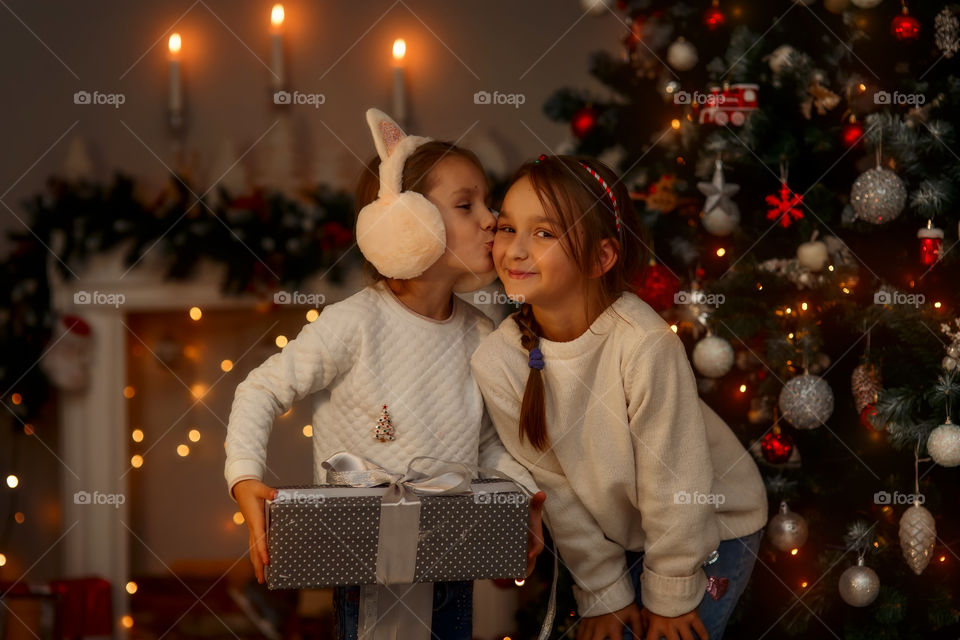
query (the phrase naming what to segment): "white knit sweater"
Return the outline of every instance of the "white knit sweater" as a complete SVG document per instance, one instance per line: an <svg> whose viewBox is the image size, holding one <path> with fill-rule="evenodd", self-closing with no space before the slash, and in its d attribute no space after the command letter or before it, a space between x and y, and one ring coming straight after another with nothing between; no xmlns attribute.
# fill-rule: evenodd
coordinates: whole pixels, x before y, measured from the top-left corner
<svg viewBox="0 0 960 640"><path fill-rule="evenodd" d="M472 358L472 367L493 421L508 452L528 469L541 490L546 491L545 519L575 583L574 591L581 615L594 616L618 610L634 601L635 593L626 565L625 550L645 551L640 596L645 607L656 614L673 617L695 610L704 594L707 579L700 565L722 540L745 536L760 529L767 520L767 501L763 483L755 463L723 420L698 398L695 379L681 341L654 310L632 293L624 293L584 334L568 342L541 341L549 449L540 453L518 435L518 416L529 370L527 351L521 347L519 330L511 316L483 341Z"/></svg>
<svg viewBox="0 0 960 640"><path fill-rule="evenodd" d="M492 331L492 321L477 309L455 296L453 311L448 319L439 321L420 315L405 306L382 281L340 302L326 306L315 321L304 326L297 337L255 369L237 386L227 429L225 475L230 494L237 481L253 478L263 480L266 461L267 442L275 419L289 409L294 401L313 394L313 424L314 482L321 483L326 479L321 463L337 451L347 451L367 458L389 470L403 473L412 457L429 456L497 469L533 488L529 473L507 454L484 410L483 398L470 372L469 359L481 339ZM379 442L373 435L383 405L387 405L395 433L395 441ZM275 469L278 476L285 478L284 469Z"/></svg>

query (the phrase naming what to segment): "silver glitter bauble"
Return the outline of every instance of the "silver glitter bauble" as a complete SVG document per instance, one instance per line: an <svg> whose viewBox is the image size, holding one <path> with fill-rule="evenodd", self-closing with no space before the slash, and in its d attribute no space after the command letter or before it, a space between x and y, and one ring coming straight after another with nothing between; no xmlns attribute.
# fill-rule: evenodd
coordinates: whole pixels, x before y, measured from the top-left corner
<svg viewBox="0 0 960 640"><path fill-rule="evenodd" d="M839 580L839 592L843 600L848 604L855 607L863 607L872 604L879 594L880 586L879 577L873 569L865 566L863 557L860 557L856 566L850 567L844 571Z"/></svg>
<svg viewBox="0 0 960 640"><path fill-rule="evenodd" d="M816 375L804 374L790 379L781 391L779 398L779 407L784 418L798 429L813 429L820 426L827 421L832 414L834 406L834 397L828 382Z"/></svg>
<svg viewBox="0 0 960 640"><path fill-rule="evenodd" d="M866 171L857 178L852 187L850 202L859 219L875 224L886 223L898 217L903 210L906 202L907 194L903 181L893 172L884 168L874 168Z"/></svg>
<svg viewBox="0 0 960 640"><path fill-rule="evenodd" d="M932 557L936 536L935 520L932 514L925 508L915 502L904 513L900 520L899 531L900 546L907 564L916 575L920 575L928 565Z"/></svg>
<svg viewBox="0 0 960 640"><path fill-rule="evenodd" d="M692 353L693 362L697 370L703 375L710 378L719 378L726 374L731 368L734 362L734 350L728 341L718 336L707 336L696 344Z"/></svg>
<svg viewBox="0 0 960 640"><path fill-rule="evenodd" d="M772 517L768 522L767 531L770 542L776 548L781 551L787 552L800 547L806 542L808 535L808 526L804 518L798 514L790 510L785 501L781 501L779 513Z"/></svg>
<svg viewBox="0 0 960 640"><path fill-rule="evenodd" d="M954 467L960 465L960 427L952 423L948 416L945 423L940 425L933 430L927 440L927 449L933 461L938 464L945 467Z"/></svg>

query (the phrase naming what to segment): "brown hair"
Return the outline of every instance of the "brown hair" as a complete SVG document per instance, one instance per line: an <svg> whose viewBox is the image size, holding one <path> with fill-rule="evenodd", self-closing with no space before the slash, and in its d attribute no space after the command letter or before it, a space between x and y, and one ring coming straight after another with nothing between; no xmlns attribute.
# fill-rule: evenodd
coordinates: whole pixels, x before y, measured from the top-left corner
<svg viewBox="0 0 960 640"><path fill-rule="evenodd" d="M486 176L483 166L473 152L446 141L430 141L419 146L405 161L402 178L402 191L412 191L425 195L434 185L433 169L446 157L451 156L462 157L473 163L484 176ZM381 159L376 155L364 167L357 181L355 192L355 218L366 205L377 199L380 187L379 170ZM386 278L370 263L364 258L364 271L375 282Z"/></svg>
<svg viewBox="0 0 960 640"><path fill-rule="evenodd" d="M511 180L511 185L524 178L529 179L547 215L553 217L562 231L561 246L577 265L582 274L588 274L599 264L601 239L612 239L617 249L617 259L612 267L599 278L585 279L585 296L593 296L604 310L617 299L622 292L631 290L631 281L647 261L648 251L647 232L640 222L631 202L628 190L613 170L594 158L565 156L541 156L540 160L529 162L520 167ZM531 367L525 388L519 422L520 439L528 438L537 451L548 447L544 385L541 370ZM529 304L524 304L513 317L521 333L521 346L529 352L539 345L541 332ZM586 164L601 177L613 193L622 228L617 230L614 204L604 187L581 163Z"/></svg>

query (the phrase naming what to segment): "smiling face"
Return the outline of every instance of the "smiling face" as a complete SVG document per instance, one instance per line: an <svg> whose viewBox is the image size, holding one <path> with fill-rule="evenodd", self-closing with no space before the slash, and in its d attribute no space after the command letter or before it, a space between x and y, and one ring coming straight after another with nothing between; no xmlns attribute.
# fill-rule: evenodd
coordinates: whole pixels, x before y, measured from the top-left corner
<svg viewBox="0 0 960 640"><path fill-rule="evenodd" d="M556 215L545 210L530 179L525 176L511 186L504 199L497 225L496 235L493 247L493 262L508 296L536 307L560 308L565 306L581 304L586 278L564 243L564 232Z"/></svg>
<svg viewBox="0 0 960 640"><path fill-rule="evenodd" d="M493 268L491 253L494 237L495 218L488 208L489 193L485 176L472 161L460 155L448 155L431 170L429 180L430 185L425 195L440 211L446 229L446 250L434 266L458 273L489 273Z"/></svg>

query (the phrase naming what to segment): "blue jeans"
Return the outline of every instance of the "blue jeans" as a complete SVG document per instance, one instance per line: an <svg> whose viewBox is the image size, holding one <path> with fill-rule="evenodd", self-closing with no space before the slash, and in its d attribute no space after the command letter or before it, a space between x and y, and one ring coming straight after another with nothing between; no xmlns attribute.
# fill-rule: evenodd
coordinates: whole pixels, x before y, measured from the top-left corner
<svg viewBox="0 0 960 640"><path fill-rule="evenodd" d="M706 592L697 609L697 612L709 635L709 640L721 640L728 621L749 580L758 552L764 528L754 533L740 538L722 541L718 548L719 556L713 564L703 567L707 576L725 577L730 581L726 593L717 600ZM640 576L643 570L643 552L635 552L627 551L627 566L633 580L636 595L635 600L638 606L642 608L640 585ZM625 627L623 636L624 640L632 640L634 636L629 628ZM699 636L694 631L693 636L699 640Z"/></svg>
<svg viewBox="0 0 960 640"><path fill-rule="evenodd" d="M467 581L434 583L433 596L433 614L431 626L431 640L472 640L473 582ZM357 640L358 634L360 588L355 586L334 588L334 612L336 623L336 637L340 640Z"/></svg>

